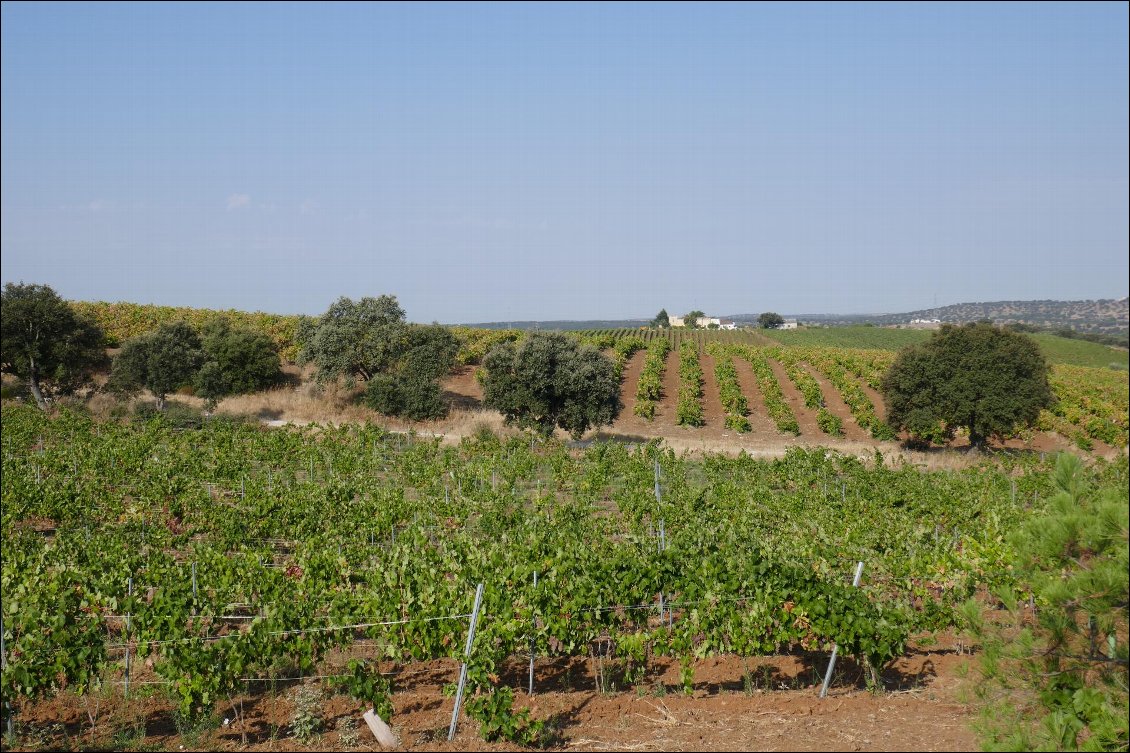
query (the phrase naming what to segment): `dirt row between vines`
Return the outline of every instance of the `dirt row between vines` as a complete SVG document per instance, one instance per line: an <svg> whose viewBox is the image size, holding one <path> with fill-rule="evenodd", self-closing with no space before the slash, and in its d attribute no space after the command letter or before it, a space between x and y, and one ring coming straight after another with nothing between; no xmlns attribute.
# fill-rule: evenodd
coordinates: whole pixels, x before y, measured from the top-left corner
<svg viewBox="0 0 1130 753"><path fill-rule="evenodd" d="M529 706L535 718L548 722L556 737L551 750L720 750L817 751L821 750L930 751L978 749L970 724L976 713L962 701L961 666L971 660L948 647L913 648L883 672L884 691L872 693L864 687L862 670L847 659L841 659L828 698L818 698L818 686L828 658L823 652L761 657L717 656L696 662L691 693L684 693L678 661L654 658L645 678L627 685L613 661L600 667L590 658L540 659L537 664L534 695L526 695L527 663L521 656L511 659L502 670L499 683L515 688L515 706ZM243 707L241 724L226 699L217 704L214 724L188 735L177 729L171 700L155 685L136 685L128 702L117 689L95 701L68 693L20 709L16 749L122 748L121 731L131 732L129 747L137 749L280 750L380 750L360 718L358 704L313 680L292 680L232 698ZM399 665L383 662L382 671L394 671L391 726L406 750L518 750L514 744L483 742L475 722L462 715L454 741L446 741L454 701L442 689L458 677L458 664L450 659ZM316 706L323 730L306 743L294 739L291 728L295 714L294 692L300 684L318 684L326 694ZM596 682L603 668L608 685L602 692ZM360 741L354 743L342 734L352 727ZM93 710L97 723L92 730L87 712Z"/></svg>
<svg viewBox="0 0 1130 753"><path fill-rule="evenodd" d="M676 350L669 354L663 379L663 394L654 420L648 421L633 414L635 394L645 354L640 350L630 358L624 367L621 394L624 410L612 426L596 435L605 438L644 441L662 437L677 451L685 449L736 453L743 450L755 455L779 456L791 446L818 446L829 447L851 454L871 454L878 448L886 455L902 455L932 464L932 458L945 450L917 453L906 450L900 443L876 441L865 428L860 427L839 392L821 372L805 363L801 367L815 378L823 393L827 410L841 419L844 431L843 437L833 437L820 431L816 418L816 410L805 407L803 397L778 361L769 360L785 399L797 418L801 431L797 437L779 432L770 418L751 368L742 358L733 358L739 382L749 407L750 433L740 433L726 427L717 379L714 374L715 358L703 352L700 359L704 374L704 427L679 426L676 421L679 380L679 359ZM1070 443L1058 435L1037 433L1030 442L1011 440L1004 444L1005 448L1039 452L1071 449ZM886 417L880 394L863 384L864 393L872 400L879 417ZM1108 448L1097 448L1101 454L1115 454ZM961 449L963 443L955 442L951 449Z"/></svg>

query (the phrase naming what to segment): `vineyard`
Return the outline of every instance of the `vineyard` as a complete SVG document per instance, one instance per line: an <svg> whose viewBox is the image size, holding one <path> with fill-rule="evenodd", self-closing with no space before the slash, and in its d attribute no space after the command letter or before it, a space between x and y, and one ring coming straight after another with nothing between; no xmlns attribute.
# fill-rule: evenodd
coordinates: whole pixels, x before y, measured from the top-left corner
<svg viewBox="0 0 1130 753"><path fill-rule="evenodd" d="M924 342L929 339L931 333L927 330L911 329L900 329L858 326L845 326L841 327L825 327L790 330L765 330L764 334L783 345L790 346L825 347L889 350L896 351L907 346Z"/></svg>
<svg viewBox="0 0 1130 753"><path fill-rule="evenodd" d="M883 374L894 360L894 351L801 346L773 346L743 344L742 333L691 331L670 337L660 335L649 339L627 329L631 334L618 341L612 333L586 336L594 343L624 353L621 342L630 342L633 354L644 342L648 343L637 385L624 384L624 393L636 395L634 415L652 422L663 399L662 380L668 351L678 347L680 369L689 369L682 379L675 407L677 424L700 427L706 422L701 413L702 391L701 376L693 371L691 351L699 346L718 363L716 374L725 415L718 420L738 434L750 431L749 414L763 410L781 435L796 436L802 434L795 409L790 405L771 363L778 363L803 403L802 408L812 412L821 438L843 437L845 420L855 423L876 441L894 441L896 434L882 419L878 392ZM1115 448L1126 448L1129 437L1128 375L1124 371L1057 364L1052 367L1051 381L1059 402L1051 409L1043 412L1037 427L1040 431L1054 431L1082 450L1094 450L1096 441ZM751 403L748 396L742 392L733 367L734 358L749 364L761 394L761 405ZM847 415L837 415L828 408L828 399L815 376L826 379L846 406ZM618 355L618 364L627 360Z"/></svg>
<svg viewBox="0 0 1130 753"><path fill-rule="evenodd" d="M802 435L798 419L773 371L772 363L780 364L803 401L803 410L812 410L818 437L843 437L845 421L854 422L877 441L891 441L896 435L883 423L877 393L883 371L893 362L897 349L929 338L928 331L855 326L798 330L606 329L572 333L582 341L604 350L613 358L618 372L622 374L635 353L646 349L647 362L637 384L625 385L626 393L636 396L634 415L651 422L663 401L662 382L668 350L674 350L689 370L678 393L670 397L676 404L677 426L698 427L711 425L702 411L705 385L694 374L684 344L720 359L742 358L752 366L765 405L739 401L735 374L714 374L727 392L720 424L741 434L751 430L750 414L763 410L782 435ZM1037 430L1060 434L1075 448L1091 451L1100 445L1124 449L1129 441L1127 353L1084 341L1041 334L1033 336L1053 365L1053 385L1060 402L1041 415ZM221 316L269 336L285 359L294 360L300 347L297 339L300 317L132 304L73 302L76 311L99 322L111 347L151 330L159 324L181 319L198 328ZM460 342L457 363L474 366L498 343L519 341L526 334L518 330L492 330L452 327ZM847 414L833 412L815 377L825 378L847 406Z"/></svg>
<svg viewBox="0 0 1130 753"><path fill-rule="evenodd" d="M363 426L265 429L233 421L211 421L201 430L180 431L158 421L143 426L98 423L66 411L53 419L25 406L3 408L3 696L15 716L61 693L77 700L108 686L124 694L145 684L161 688L181 719L206 715L218 705L238 718L237 699L262 687L254 683L299 674L339 683L396 718L398 673L414 662L461 657L477 583L485 585L469 667L467 712L484 732L534 743L541 723L516 707L515 689L499 681L500 667L517 657L593 656L618 668L624 682L644 682L657 656L680 661L684 689L694 688L696 664L708 656L840 651L877 670L901 655L911 635L952 625L955 605L985 586L1010 588L1002 537L1025 510L1038 509L1048 490L1047 468L1034 461L935 473L798 448L776 462L714 456L692 461L652 443L635 449L600 443L578 455L559 443L485 435L454 447ZM1099 471L1125 485L1126 460ZM863 583L850 587L855 562L865 562Z"/></svg>

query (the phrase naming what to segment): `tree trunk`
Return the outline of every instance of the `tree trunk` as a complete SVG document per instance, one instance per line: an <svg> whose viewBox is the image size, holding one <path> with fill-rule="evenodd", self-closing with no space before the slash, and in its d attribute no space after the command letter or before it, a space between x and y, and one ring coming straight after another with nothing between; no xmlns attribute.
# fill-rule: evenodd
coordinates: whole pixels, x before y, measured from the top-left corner
<svg viewBox="0 0 1130 753"><path fill-rule="evenodd" d="M976 422L976 413L973 413L969 421L968 428L970 445L972 449L980 450L984 448L986 438L975 430Z"/></svg>
<svg viewBox="0 0 1130 753"><path fill-rule="evenodd" d="M165 395L156 395L156 407L158 411L164 411L166 406L166 402Z"/></svg>
<svg viewBox="0 0 1130 753"><path fill-rule="evenodd" d="M42 392L39 383L38 370L33 360L30 366L29 377L28 379L29 389L36 401L39 408L45 410L47 409L47 404Z"/></svg>

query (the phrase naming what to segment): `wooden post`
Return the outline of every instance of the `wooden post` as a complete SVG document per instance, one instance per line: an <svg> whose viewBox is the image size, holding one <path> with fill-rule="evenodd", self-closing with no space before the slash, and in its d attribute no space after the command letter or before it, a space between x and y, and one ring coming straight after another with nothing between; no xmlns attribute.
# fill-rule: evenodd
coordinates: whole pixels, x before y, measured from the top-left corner
<svg viewBox="0 0 1130 753"><path fill-rule="evenodd" d="M6 647L4 639L4 631L2 614L0 616L0 671L7 671L7 666ZM4 700L4 709L6 717L7 731L10 738L14 737L14 721L11 706L9 700Z"/></svg>
<svg viewBox="0 0 1130 753"><path fill-rule="evenodd" d="M465 648L465 659L461 667L455 702L448 735L448 741L453 740L457 727L458 716L466 681L468 666L471 656L475 631L483 594L483 584L481 583L477 586L474 604L469 626L468 636Z"/></svg>
<svg viewBox="0 0 1130 753"><path fill-rule="evenodd" d="M838 644L834 644L833 650L819 696L821 698L825 698L827 694L828 688L831 680L838 651ZM853 587L857 587L860 585L864 562L858 562L853 581Z"/></svg>
<svg viewBox="0 0 1130 753"><path fill-rule="evenodd" d="M528 695L532 695L534 687L534 671L536 644L536 636L531 635L530 642L529 676L528 691ZM533 585L536 594L538 578L538 574L536 570L533 574ZM532 619L532 626L536 631L536 620Z"/></svg>
<svg viewBox="0 0 1130 753"><path fill-rule="evenodd" d="M125 662L124 685L124 697L128 700L130 680L130 641L131 613L127 611L125 622ZM132 597L133 589L133 580L130 576L127 581L127 591L128 597Z"/></svg>

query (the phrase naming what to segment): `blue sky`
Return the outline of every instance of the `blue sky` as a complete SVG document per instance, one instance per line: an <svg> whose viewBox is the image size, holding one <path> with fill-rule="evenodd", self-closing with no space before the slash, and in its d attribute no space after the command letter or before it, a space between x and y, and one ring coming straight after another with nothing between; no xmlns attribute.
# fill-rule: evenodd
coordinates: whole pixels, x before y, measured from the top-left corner
<svg viewBox="0 0 1130 753"><path fill-rule="evenodd" d="M64 297L317 314L339 296L395 294L414 321L650 317L662 306L670 311L836 313L901 311L969 300L1121 297L1127 295L1130 197L1128 190L1128 13L1126 4L751 4L429 4L2 4L2 174L0 178L2 280L49 283Z"/></svg>

